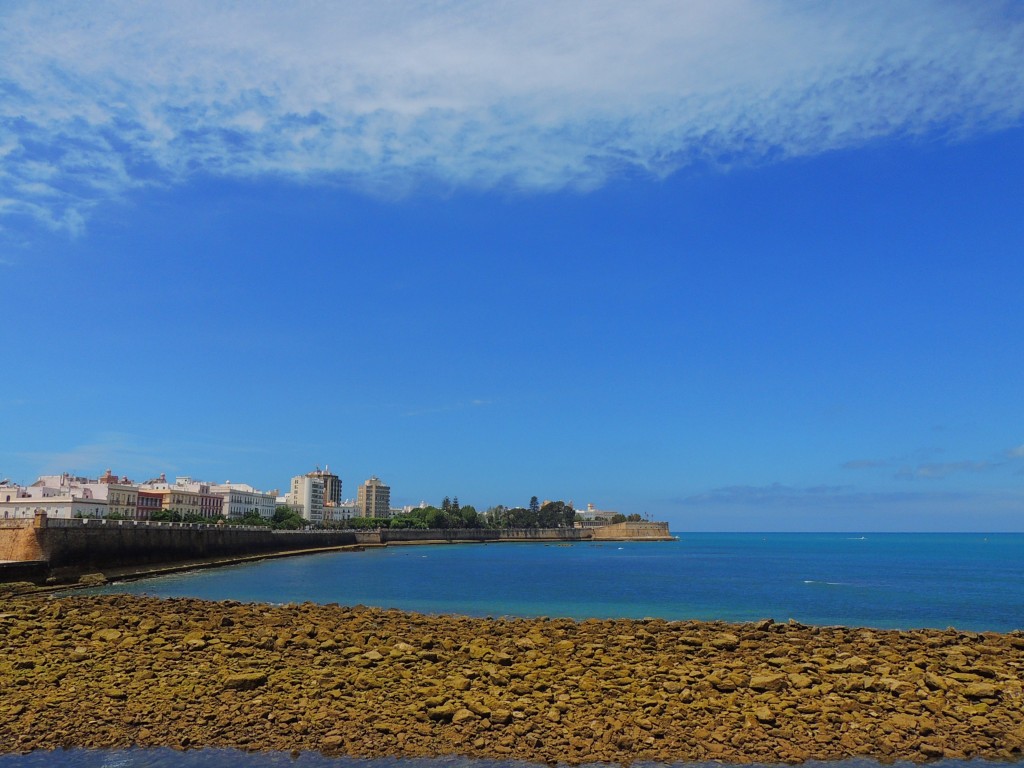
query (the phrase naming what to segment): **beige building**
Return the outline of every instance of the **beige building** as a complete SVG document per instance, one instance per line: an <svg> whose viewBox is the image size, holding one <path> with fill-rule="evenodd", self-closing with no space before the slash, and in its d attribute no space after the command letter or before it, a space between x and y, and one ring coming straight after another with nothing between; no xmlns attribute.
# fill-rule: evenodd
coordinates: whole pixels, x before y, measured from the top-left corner
<svg viewBox="0 0 1024 768"><path fill-rule="evenodd" d="M140 484L139 490L145 492L151 496L156 495L160 497L160 511L177 513L182 516L193 516L211 519L223 515L224 497L213 493L209 484L193 480L189 477L177 477L173 483L169 483L164 475L160 477Z"/></svg>
<svg viewBox="0 0 1024 768"><path fill-rule="evenodd" d="M108 469L97 481L85 483L82 487L87 488L91 491L92 498L107 500L107 514L132 519L137 517L138 511L138 488L126 477L119 478Z"/></svg>
<svg viewBox="0 0 1024 768"><path fill-rule="evenodd" d="M385 519L390 517L390 487L385 484L377 476L373 476L358 487L356 505L362 517L371 518L380 518Z"/></svg>

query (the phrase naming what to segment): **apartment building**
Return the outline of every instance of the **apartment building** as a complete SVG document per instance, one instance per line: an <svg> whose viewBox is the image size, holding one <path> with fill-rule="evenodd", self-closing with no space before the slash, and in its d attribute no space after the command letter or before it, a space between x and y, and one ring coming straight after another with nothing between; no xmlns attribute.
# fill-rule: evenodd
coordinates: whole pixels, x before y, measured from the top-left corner
<svg viewBox="0 0 1024 768"><path fill-rule="evenodd" d="M311 524L322 524L324 517L324 500L325 492L323 479L310 473L293 477L290 486L290 490L286 498L287 504L295 510L306 520Z"/></svg>
<svg viewBox="0 0 1024 768"><path fill-rule="evenodd" d="M173 483L168 482L162 473L159 477L140 484L139 492L146 492L148 498L155 496L160 497L160 511L173 512L185 517L191 516L209 519L220 517L224 512L224 496L212 493L210 484L196 481L189 477L177 477Z"/></svg>
<svg viewBox="0 0 1024 768"><path fill-rule="evenodd" d="M242 483L233 483L229 481L225 483L210 485L210 493L219 496L223 499L222 507L224 516L228 518L241 518L254 513L265 519L272 519L277 503L277 489L267 492L256 490L253 486Z"/></svg>
<svg viewBox="0 0 1024 768"><path fill-rule="evenodd" d="M390 517L390 487L386 485L376 476L372 476L358 487L356 504L362 517L386 519Z"/></svg>

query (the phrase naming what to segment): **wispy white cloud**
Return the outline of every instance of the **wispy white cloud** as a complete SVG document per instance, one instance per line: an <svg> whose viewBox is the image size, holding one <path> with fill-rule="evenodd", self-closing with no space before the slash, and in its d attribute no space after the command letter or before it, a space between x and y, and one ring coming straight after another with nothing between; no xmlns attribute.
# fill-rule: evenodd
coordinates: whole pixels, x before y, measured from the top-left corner
<svg viewBox="0 0 1024 768"><path fill-rule="evenodd" d="M927 463L912 467L902 467L895 477L902 479L912 479L916 478L931 479L944 479L953 475L967 473L971 474L991 471L1002 466L1002 462L963 460L965 461Z"/></svg>
<svg viewBox="0 0 1024 768"><path fill-rule="evenodd" d="M140 440L134 436L122 433L106 433L97 436L90 442L80 444L67 450L50 452L20 452L19 458L30 462L36 466L39 474L58 474L66 471L72 474L90 474L97 475L109 468L120 475L126 472L162 472L169 465L159 454L159 449Z"/></svg>
<svg viewBox="0 0 1024 768"><path fill-rule="evenodd" d="M664 501L685 519L685 527L695 530L888 531L912 530L983 531L1021 531L1019 511L1024 495L1019 491L866 491L844 486L808 487L773 484L764 486L733 486L713 489L703 493Z"/></svg>
<svg viewBox="0 0 1024 768"><path fill-rule="evenodd" d="M822 486L800 487L773 483L761 486L739 485L716 488L705 492L673 500L675 502L687 505L735 505L778 506L823 505L835 500L847 501L851 495L861 495L848 486Z"/></svg>
<svg viewBox="0 0 1024 768"><path fill-rule="evenodd" d="M170 475L176 472L194 470L182 467L174 457L190 456L190 464L209 466L225 456L265 453L272 449L266 446L250 443L231 444L221 440L202 440L174 441L156 440L126 433L110 432L95 435L88 441L66 450L29 452L23 451L10 454L18 459L18 463L32 466L37 474L53 474L67 471L72 474L95 476L109 469L120 475L126 474L137 480L164 472Z"/></svg>
<svg viewBox="0 0 1024 768"><path fill-rule="evenodd" d="M1015 4L965 2L804 4L743 0L698 2L577 0L504 4L473 2L414 3L365 0L336 4L306 1L142 4L117 0L106 3L7 3L0 11L0 215L28 216L54 227L78 231L96 204L123 197L143 185L180 183L196 173L245 178L269 174L299 181L343 184L385 195L427 186L542 190L595 187L620 174L666 175L694 163L728 166L824 152L894 135L935 133L956 138L1017 124L1024 113L1024 15Z"/></svg>

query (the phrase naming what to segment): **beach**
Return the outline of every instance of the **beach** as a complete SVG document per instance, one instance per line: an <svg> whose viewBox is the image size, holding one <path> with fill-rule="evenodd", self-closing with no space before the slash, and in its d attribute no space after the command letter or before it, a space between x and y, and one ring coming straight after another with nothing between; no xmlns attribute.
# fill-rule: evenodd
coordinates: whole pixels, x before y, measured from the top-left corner
<svg viewBox="0 0 1024 768"><path fill-rule="evenodd" d="M808 626L768 621L741 623L683 621L474 618L319 604L277 605L120 595L24 596L8 596L0 609L0 745L9 752L78 747L228 747L249 750L315 751L361 757L450 755L565 763L657 761L794 762L862 756L884 760L957 758L1020 759L1024 738L1024 635L940 630L907 631Z"/></svg>

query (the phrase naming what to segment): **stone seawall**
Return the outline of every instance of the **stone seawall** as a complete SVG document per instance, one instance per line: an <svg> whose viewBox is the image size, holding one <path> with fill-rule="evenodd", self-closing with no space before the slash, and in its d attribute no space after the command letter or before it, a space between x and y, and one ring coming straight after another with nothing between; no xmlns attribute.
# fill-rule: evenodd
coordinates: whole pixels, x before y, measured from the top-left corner
<svg viewBox="0 0 1024 768"><path fill-rule="evenodd" d="M669 541L676 539L670 534L667 522L661 522L640 521L638 522L626 522L608 525L593 529L593 539L598 540L646 540Z"/></svg>
<svg viewBox="0 0 1024 768"><path fill-rule="evenodd" d="M36 532L36 524L34 520L0 520L0 561L39 561L44 559L44 554L40 545L39 537ZM4 578L0 573L0 579Z"/></svg>
<svg viewBox="0 0 1024 768"><path fill-rule="evenodd" d="M0 529L0 560L44 562L51 573L100 571L141 566L244 557L264 554L358 545L354 531L274 531L264 528L100 519L48 519L41 516L34 520L8 521Z"/></svg>
<svg viewBox="0 0 1024 768"><path fill-rule="evenodd" d="M379 543L431 543L440 541L459 542L479 542L548 541L569 542L587 540L591 539L591 532L577 529L559 528L541 529L446 529L442 530L432 529L384 529L379 532Z"/></svg>

